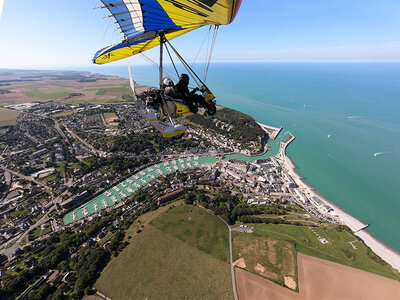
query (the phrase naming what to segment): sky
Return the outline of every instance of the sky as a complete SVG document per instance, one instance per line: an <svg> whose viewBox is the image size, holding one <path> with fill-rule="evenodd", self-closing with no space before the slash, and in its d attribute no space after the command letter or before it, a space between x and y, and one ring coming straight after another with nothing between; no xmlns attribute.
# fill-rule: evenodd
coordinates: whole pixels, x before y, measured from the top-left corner
<svg viewBox="0 0 400 300"><path fill-rule="evenodd" d="M220 27L212 61L400 61L400 0L243 0L241 8L233 24ZM4 0L0 0L0 68L29 68L86 66L91 64L91 59L96 51L106 46L120 42L122 38L106 9L92 9L101 5L100 0ZM202 28L172 40L173 44L189 62L195 58L206 36L208 28ZM157 60L157 50L150 50L147 54L152 60ZM128 60L134 63L146 63L140 56ZM113 64L126 64L126 59ZM206 52L202 51L199 59L204 58Z"/></svg>

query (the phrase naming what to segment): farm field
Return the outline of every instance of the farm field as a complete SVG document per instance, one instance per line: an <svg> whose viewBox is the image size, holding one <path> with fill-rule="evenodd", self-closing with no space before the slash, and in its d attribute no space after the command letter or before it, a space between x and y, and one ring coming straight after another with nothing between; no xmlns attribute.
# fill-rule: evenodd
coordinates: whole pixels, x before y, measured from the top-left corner
<svg viewBox="0 0 400 300"><path fill-rule="evenodd" d="M346 230L338 231L334 225L327 225L311 228L303 226L263 224L257 224L255 227L255 236L261 236L294 242L296 246L296 250L304 254L324 259L370 272L398 280L400 280L400 274L389 265L378 257L366 246L352 234ZM326 239L328 242L324 244L319 241L318 237Z"/></svg>
<svg viewBox="0 0 400 300"><path fill-rule="evenodd" d="M71 94L74 91L71 89L67 89L63 87L59 87L59 88L40 90L36 89L23 92L27 97L42 98L48 99L55 100L65 97Z"/></svg>
<svg viewBox="0 0 400 300"><path fill-rule="evenodd" d="M125 94L129 94L131 93L130 89L127 88L129 87L116 87L114 88L102 88L97 91L96 95L103 95L115 93L116 95L120 95L121 96Z"/></svg>
<svg viewBox="0 0 400 300"><path fill-rule="evenodd" d="M228 260L228 234L226 226L215 216L211 215L195 207L185 205L180 202L175 202L157 210L141 216L135 221L127 232L127 236L132 236L130 243L118 256L111 261L103 271L95 286L99 291L112 299L232 299L233 295Z"/></svg>
<svg viewBox="0 0 400 300"><path fill-rule="evenodd" d="M236 266L269 279L281 285L285 284L295 291L297 287L297 269L295 244L289 241L270 238L263 236L252 236L252 234L237 232L233 232L233 260Z"/></svg>
<svg viewBox="0 0 400 300"><path fill-rule="evenodd" d="M107 76L100 80L93 82L81 82L77 80L57 80L49 79L45 77L40 80L26 80L18 81L19 77L17 75L13 76L0 76L0 79L10 80L17 80L2 87L4 89L10 91L10 93L0 94L0 106L30 102L45 102L51 100L77 104L81 103L104 104L108 104L125 103L124 95L129 95L132 93L126 79L112 76ZM138 85L137 92L143 91L146 87Z"/></svg>
<svg viewBox="0 0 400 300"><path fill-rule="evenodd" d="M296 299L300 300L335 299L397 299L400 292L400 285L397 281L357 269L306 255L298 253L297 257L298 265L298 270L299 292L297 293L286 288L280 286L266 279L241 269L236 269L236 279L239 299L243 300L258 299L266 299L285 300Z"/></svg>
<svg viewBox="0 0 400 300"><path fill-rule="evenodd" d="M14 125L16 121L16 120L20 114L19 112L0 108L0 127Z"/></svg>

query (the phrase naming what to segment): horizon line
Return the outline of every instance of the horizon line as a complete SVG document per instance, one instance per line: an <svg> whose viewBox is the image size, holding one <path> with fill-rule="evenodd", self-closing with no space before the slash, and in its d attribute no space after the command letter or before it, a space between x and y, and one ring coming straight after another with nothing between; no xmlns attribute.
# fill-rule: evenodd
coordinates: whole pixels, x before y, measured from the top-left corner
<svg viewBox="0 0 400 300"><path fill-rule="evenodd" d="M213 63L333 63L331 64L338 63L400 63L400 59L398 60L221 60L211 62ZM126 66L126 64L118 63L120 64L107 64L101 65L93 64L81 65L59 66L36 66L18 67L20 66L12 67L9 66L5 67L0 66L0 70L45 70L42 68L49 68L52 70L59 68L71 68L78 67L76 68L89 67L104 67L102 66L111 67ZM151 65L145 62L141 62L139 63L135 63L135 65ZM204 61L198 61L194 64L207 63ZM169 62L165 62L166 65L172 64Z"/></svg>

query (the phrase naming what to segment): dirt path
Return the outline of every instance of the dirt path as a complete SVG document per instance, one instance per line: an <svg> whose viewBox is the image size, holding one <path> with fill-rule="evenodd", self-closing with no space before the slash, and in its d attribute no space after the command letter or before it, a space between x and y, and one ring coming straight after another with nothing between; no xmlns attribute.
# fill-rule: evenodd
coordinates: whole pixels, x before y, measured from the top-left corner
<svg viewBox="0 0 400 300"><path fill-rule="evenodd" d="M231 232L232 230L230 226L219 216L217 217L228 227L229 235L229 242L230 262L231 274L232 282L232 286L235 300L238 300L238 297L236 284L235 269L233 263L232 244L232 239ZM214 215L214 214L212 211L205 208L201 206L199 206L199 208L208 213Z"/></svg>

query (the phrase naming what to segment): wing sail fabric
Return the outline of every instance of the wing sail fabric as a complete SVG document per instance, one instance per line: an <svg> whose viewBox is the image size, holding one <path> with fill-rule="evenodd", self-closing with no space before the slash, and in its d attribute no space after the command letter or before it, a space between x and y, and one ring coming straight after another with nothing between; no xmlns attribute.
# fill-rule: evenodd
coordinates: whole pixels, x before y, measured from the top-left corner
<svg viewBox="0 0 400 300"><path fill-rule="evenodd" d="M183 27L198 25L223 25L231 23L235 15L235 10L240 6L241 0L237 1L238 0L157 0L162 8L164 9L175 25Z"/></svg>
<svg viewBox="0 0 400 300"><path fill-rule="evenodd" d="M125 58L130 56L135 55L148 50L159 45L160 41L158 35L153 35L153 37L145 37L146 33L136 36L136 41L129 43L122 43L102 49L96 53L93 62L97 64L103 64ZM168 40L170 40L176 37L184 34L190 31L198 28L197 26L192 28L186 29L168 33L165 35Z"/></svg>
<svg viewBox="0 0 400 300"><path fill-rule="evenodd" d="M97 52L93 60L94 63L106 63L133 55L147 50L157 45L157 35L161 32L165 32L168 39L178 36L204 25L221 25L228 24L232 22L241 4L241 0L100 0L104 5L103 7L108 9L118 24L122 32L125 36L125 40L119 44L105 48Z"/></svg>
<svg viewBox="0 0 400 300"><path fill-rule="evenodd" d="M139 32L163 30L164 29L182 29L173 23L166 13L156 0L101 0L101 1L115 19L119 26L122 32L128 39Z"/></svg>

